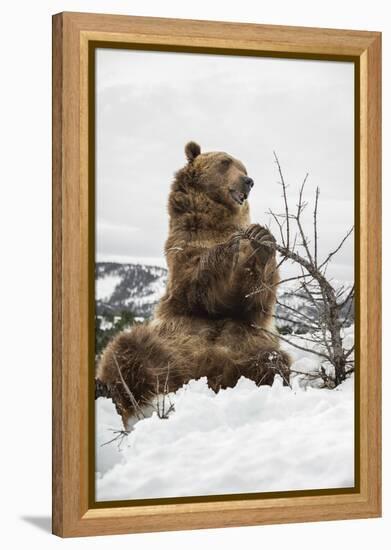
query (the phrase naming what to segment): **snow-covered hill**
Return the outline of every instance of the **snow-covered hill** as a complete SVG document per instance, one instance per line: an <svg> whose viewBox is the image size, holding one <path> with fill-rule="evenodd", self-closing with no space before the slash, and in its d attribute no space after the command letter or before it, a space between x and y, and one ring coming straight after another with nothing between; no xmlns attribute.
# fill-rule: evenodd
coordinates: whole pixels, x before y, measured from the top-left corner
<svg viewBox="0 0 391 550"><path fill-rule="evenodd" d="M96 311L99 316L105 313L110 313L115 315L120 314L123 310L128 310L137 316L147 319L152 315L153 308L165 291L167 276L167 270L161 267L136 264L125 264L106 262L100 262L96 264L95 274L96 286Z"/></svg>

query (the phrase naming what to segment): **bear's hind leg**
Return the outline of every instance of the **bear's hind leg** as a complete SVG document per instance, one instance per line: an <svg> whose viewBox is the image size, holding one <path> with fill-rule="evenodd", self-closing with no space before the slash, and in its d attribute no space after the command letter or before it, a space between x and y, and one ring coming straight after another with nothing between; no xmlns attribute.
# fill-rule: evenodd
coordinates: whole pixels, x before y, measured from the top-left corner
<svg viewBox="0 0 391 550"><path fill-rule="evenodd" d="M135 422L150 414L152 410L152 402L158 387L163 388L162 380L171 361L171 356L160 337L147 326L137 326L130 331L122 332L112 340L103 353L97 368L96 384L107 388L106 392L112 399L118 412L122 418L125 429L130 429Z"/></svg>

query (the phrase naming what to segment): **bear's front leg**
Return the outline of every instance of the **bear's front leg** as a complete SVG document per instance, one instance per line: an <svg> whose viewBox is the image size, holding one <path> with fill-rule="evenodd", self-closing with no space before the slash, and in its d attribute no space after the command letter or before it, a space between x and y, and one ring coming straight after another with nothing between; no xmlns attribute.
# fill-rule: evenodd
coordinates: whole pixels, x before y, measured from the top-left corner
<svg viewBox="0 0 391 550"><path fill-rule="evenodd" d="M269 263L275 263L275 239L271 232L267 228L257 224L252 224L244 231L244 238L249 240L256 256L261 267L265 268Z"/></svg>
<svg viewBox="0 0 391 550"><path fill-rule="evenodd" d="M261 313L269 310L274 302L274 283L278 278L275 261L274 238L268 230L258 225L250 225L247 230L233 234L227 241L202 252L197 258L198 263L196 268L183 262L177 269L182 271L180 278L184 294L188 305L188 310L197 313L202 310L213 316L248 316L248 310L256 307ZM262 284L262 297L252 298L252 291ZM255 320L252 312L250 317Z"/></svg>
<svg viewBox="0 0 391 550"><path fill-rule="evenodd" d="M241 296L244 309L262 317L271 313L275 304L275 298L276 288L279 278L276 262L275 243L275 239L268 229L257 224L251 224L242 235L240 241L235 268L234 280L234 284L239 290Z"/></svg>

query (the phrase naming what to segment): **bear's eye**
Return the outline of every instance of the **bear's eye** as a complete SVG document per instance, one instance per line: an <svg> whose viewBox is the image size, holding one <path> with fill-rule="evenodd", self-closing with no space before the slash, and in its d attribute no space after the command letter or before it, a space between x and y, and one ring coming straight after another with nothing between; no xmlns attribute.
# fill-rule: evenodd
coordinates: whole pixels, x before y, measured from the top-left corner
<svg viewBox="0 0 391 550"><path fill-rule="evenodd" d="M221 165L224 167L228 167L231 163L231 159L227 158L221 160Z"/></svg>

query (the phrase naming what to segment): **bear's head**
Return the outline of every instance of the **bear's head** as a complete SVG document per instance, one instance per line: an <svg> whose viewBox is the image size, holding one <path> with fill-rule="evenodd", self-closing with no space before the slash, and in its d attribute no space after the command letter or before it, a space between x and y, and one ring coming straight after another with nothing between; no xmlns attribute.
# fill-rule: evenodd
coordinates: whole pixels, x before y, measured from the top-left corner
<svg viewBox="0 0 391 550"><path fill-rule="evenodd" d="M242 162L228 154L224 152L211 152L201 153L201 147L196 143L192 141L185 146L185 152L188 162L187 171L192 174L194 187L213 201L222 205L233 211L243 208L246 203L254 182L252 178L248 176L246 169Z"/></svg>

